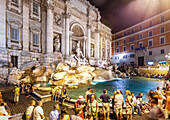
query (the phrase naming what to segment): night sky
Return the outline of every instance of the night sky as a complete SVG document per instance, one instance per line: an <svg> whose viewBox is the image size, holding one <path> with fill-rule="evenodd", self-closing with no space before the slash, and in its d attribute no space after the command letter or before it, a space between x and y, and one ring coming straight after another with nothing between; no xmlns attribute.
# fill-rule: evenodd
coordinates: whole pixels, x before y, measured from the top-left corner
<svg viewBox="0 0 170 120"><path fill-rule="evenodd" d="M100 12L102 17L101 20L104 24L108 26L112 29L112 33L114 33L124 29L138 23L155 15L170 8L170 0L87 0L93 5L98 8Z"/></svg>

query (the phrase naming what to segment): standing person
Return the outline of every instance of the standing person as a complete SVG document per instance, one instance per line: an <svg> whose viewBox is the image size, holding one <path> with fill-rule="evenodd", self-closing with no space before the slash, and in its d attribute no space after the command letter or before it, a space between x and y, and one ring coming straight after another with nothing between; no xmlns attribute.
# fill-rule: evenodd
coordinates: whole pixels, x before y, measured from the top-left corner
<svg viewBox="0 0 170 120"><path fill-rule="evenodd" d="M39 106L35 107L35 109L33 111L33 120L44 120L45 119L44 114L42 107L43 104L42 101L38 101L37 104Z"/></svg>
<svg viewBox="0 0 170 120"><path fill-rule="evenodd" d="M87 96L87 103L89 99L90 100L91 100L91 96L94 95L96 100L97 98L95 92L94 94L94 89L91 89L89 94Z"/></svg>
<svg viewBox="0 0 170 120"><path fill-rule="evenodd" d="M19 101L19 89L17 85L15 85L14 96L14 101L16 104L17 105Z"/></svg>
<svg viewBox="0 0 170 120"><path fill-rule="evenodd" d="M137 109L138 111L138 115L142 116L141 115L141 111L140 108L137 103L136 98L134 95L134 93L131 93L132 107L132 116L134 116L134 110Z"/></svg>
<svg viewBox="0 0 170 120"><path fill-rule="evenodd" d="M21 94L25 94L24 93L25 84L23 82L21 85Z"/></svg>
<svg viewBox="0 0 170 120"><path fill-rule="evenodd" d="M61 90L59 86L57 90L56 89L56 93L55 96L56 94L55 98L55 102L56 102L56 98L58 103L61 95L62 90L61 92Z"/></svg>
<svg viewBox="0 0 170 120"><path fill-rule="evenodd" d="M132 108L131 97L130 96L131 94L129 90L126 90L125 93L127 96L125 101L126 103L126 108L127 120L131 120L130 119L132 120Z"/></svg>
<svg viewBox="0 0 170 120"><path fill-rule="evenodd" d="M104 88L103 93L105 93L98 98L100 102L101 100L102 104L102 108L104 112L104 119L106 119L106 117L105 110L107 113L107 119L109 119L110 109L109 102L110 104L111 99L109 95L107 95L107 90L105 89ZM106 107L106 111L105 109Z"/></svg>
<svg viewBox="0 0 170 120"><path fill-rule="evenodd" d="M72 115L70 116L71 120L84 120L79 116L81 113L82 109L80 108L76 108L75 111L75 115Z"/></svg>
<svg viewBox="0 0 170 120"><path fill-rule="evenodd" d="M33 99L30 104L29 105L29 106L26 111L26 120L32 120L30 119L34 116L32 116L33 114L33 110L35 105L35 101Z"/></svg>
<svg viewBox="0 0 170 120"><path fill-rule="evenodd" d="M121 90L117 90L117 94L116 94L114 99L115 107L115 111L117 119L118 120L119 116L120 113L120 120L122 119L122 110L123 100L123 96L120 91Z"/></svg>
<svg viewBox="0 0 170 120"><path fill-rule="evenodd" d="M55 88L53 88L52 91L52 96L51 100L54 101L55 99Z"/></svg>
<svg viewBox="0 0 170 120"><path fill-rule="evenodd" d="M98 103L96 99L95 101L95 95L92 95L91 98L92 99L88 101L87 106L88 114L92 115L93 119L93 120L97 120L96 119L98 115Z"/></svg>
<svg viewBox="0 0 170 120"><path fill-rule="evenodd" d="M114 98L115 100L115 96L117 93L117 91L114 91L113 94L113 96L111 96L112 101L111 101L113 112L113 118L116 119L115 107L115 103Z"/></svg>
<svg viewBox="0 0 170 120"><path fill-rule="evenodd" d="M70 99L67 94L67 90L65 88L62 93L62 105L64 103L65 99L69 99L70 101Z"/></svg>
<svg viewBox="0 0 170 120"><path fill-rule="evenodd" d="M55 105L54 106L54 110L50 112L49 120L60 120L59 107L59 105L57 104Z"/></svg>
<svg viewBox="0 0 170 120"><path fill-rule="evenodd" d="M84 96L79 96L78 100L75 102L75 108L79 108L79 106L82 110L80 114L79 114L82 119L84 119L83 110L83 108L86 106L82 103L86 100L82 97Z"/></svg>
<svg viewBox="0 0 170 120"><path fill-rule="evenodd" d="M153 120L164 119L165 118L164 114L162 110L158 105L158 100L159 99L155 98L151 100L151 107L152 107L150 112L150 116L149 117Z"/></svg>
<svg viewBox="0 0 170 120"><path fill-rule="evenodd" d="M67 114L67 108L62 108L61 111L61 115L60 120L70 120L70 116L68 115Z"/></svg>
<svg viewBox="0 0 170 120"><path fill-rule="evenodd" d="M86 91L85 96L85 100L87 103L87 95L90 94L91 94L91 89L93 88L88 88L88 91Z"/></svg>

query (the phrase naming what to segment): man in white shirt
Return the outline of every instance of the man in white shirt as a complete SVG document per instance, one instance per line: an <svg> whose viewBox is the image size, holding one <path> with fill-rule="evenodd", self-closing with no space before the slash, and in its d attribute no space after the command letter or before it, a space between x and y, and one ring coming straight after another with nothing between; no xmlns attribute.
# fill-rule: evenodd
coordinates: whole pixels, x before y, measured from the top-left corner
<svg viewBox="0 0 170 120"><path fill-rule="evenodd" d="M54 106L54 110L50 112L49 120L60 120L60 115L58 111L59 109L59 105L57 104L55 105Z"/></svg>
<svg viewBox="0 0 170 120"><path fill-rule="evenodd" d="M114 101L115 103L115 111L117 118L117 120L118 120L119 116L119 112L120 114L120 120L122 117L122 110L123 100L123 96L120 91L121 90L117 90L117 95L116 93Z"/></svg>
<svg viewBox="0 0 170 120"><path fill-rule="evenodd" d="M136 98L134 95L134 93L131 93L132 105L133 103L132 110L132 116L134 116L134 110L135 108L138 109L138 115L142 116L141 115L141 111L140 108L137 103Z"/></svg>
<svg viewBox="0 0 170 120"><path fill-rule="evenodd" d="M32 100L29 106L26 111L26 120L30 120L31 116L32 118L32 113L34 109L35 103L35 102L36 101Z"/></svg>
<svg viewBox="0 0 170 120"><path fill-rule="evenodd" d="M45 116L44 118L44 113L42 107L42 103L43 105L42 101L39 101L37 102L38 106L34 108L36 109L33 110L33 120L44 120Z"/></svg>
<svg viewBox="0 0 170 120"><path fill-rule="evenodd" d="M6 110L5 111L4 103L0 103L0 120L8 120L8 114Z"/></svg>

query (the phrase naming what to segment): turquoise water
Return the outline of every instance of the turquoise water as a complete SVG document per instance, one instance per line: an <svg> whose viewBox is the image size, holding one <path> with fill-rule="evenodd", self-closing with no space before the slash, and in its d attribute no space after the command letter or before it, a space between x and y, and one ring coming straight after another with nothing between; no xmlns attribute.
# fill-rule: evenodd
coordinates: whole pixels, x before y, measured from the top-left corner
<svg viewBox="0 0 170 120"><path fill-rule="evenodd" d="M79 95L83 95L84 97L86 90L90 87L95 90L95 94L97 95L97 98L100 97L101 94L103 94L103 89L107 89L108 93L108 95L112 96L114 91L118 89L120 89L123 93L125 99L126 95L125 97L125 91L128 90L129 90L135 94L136 97L141 91L143 94L143 98L145 102L146 100L146 95L148 91L152 89L152 90L156 90L157 86L158 87L162 88L164 82L157 79L147 78L142 78L134 77L130 79L118 79L113 81L101 82L96 82L95 81L96 85L84 86L77 89L69 89L67 92L69 97L74 98L72 99L77 99Z"/></svg>

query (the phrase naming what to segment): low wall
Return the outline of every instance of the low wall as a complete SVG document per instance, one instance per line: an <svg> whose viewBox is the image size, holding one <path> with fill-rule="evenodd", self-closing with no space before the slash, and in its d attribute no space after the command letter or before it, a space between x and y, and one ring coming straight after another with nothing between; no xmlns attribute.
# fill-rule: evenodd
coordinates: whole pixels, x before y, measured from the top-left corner
<svg viewBox="0 0 170 120"><path fill-rule="evenodd" d="M140 67L139 69L140 73L146 73L159 74L167 74L169 70L169 66L149 66L147 67Z"/></svg>

